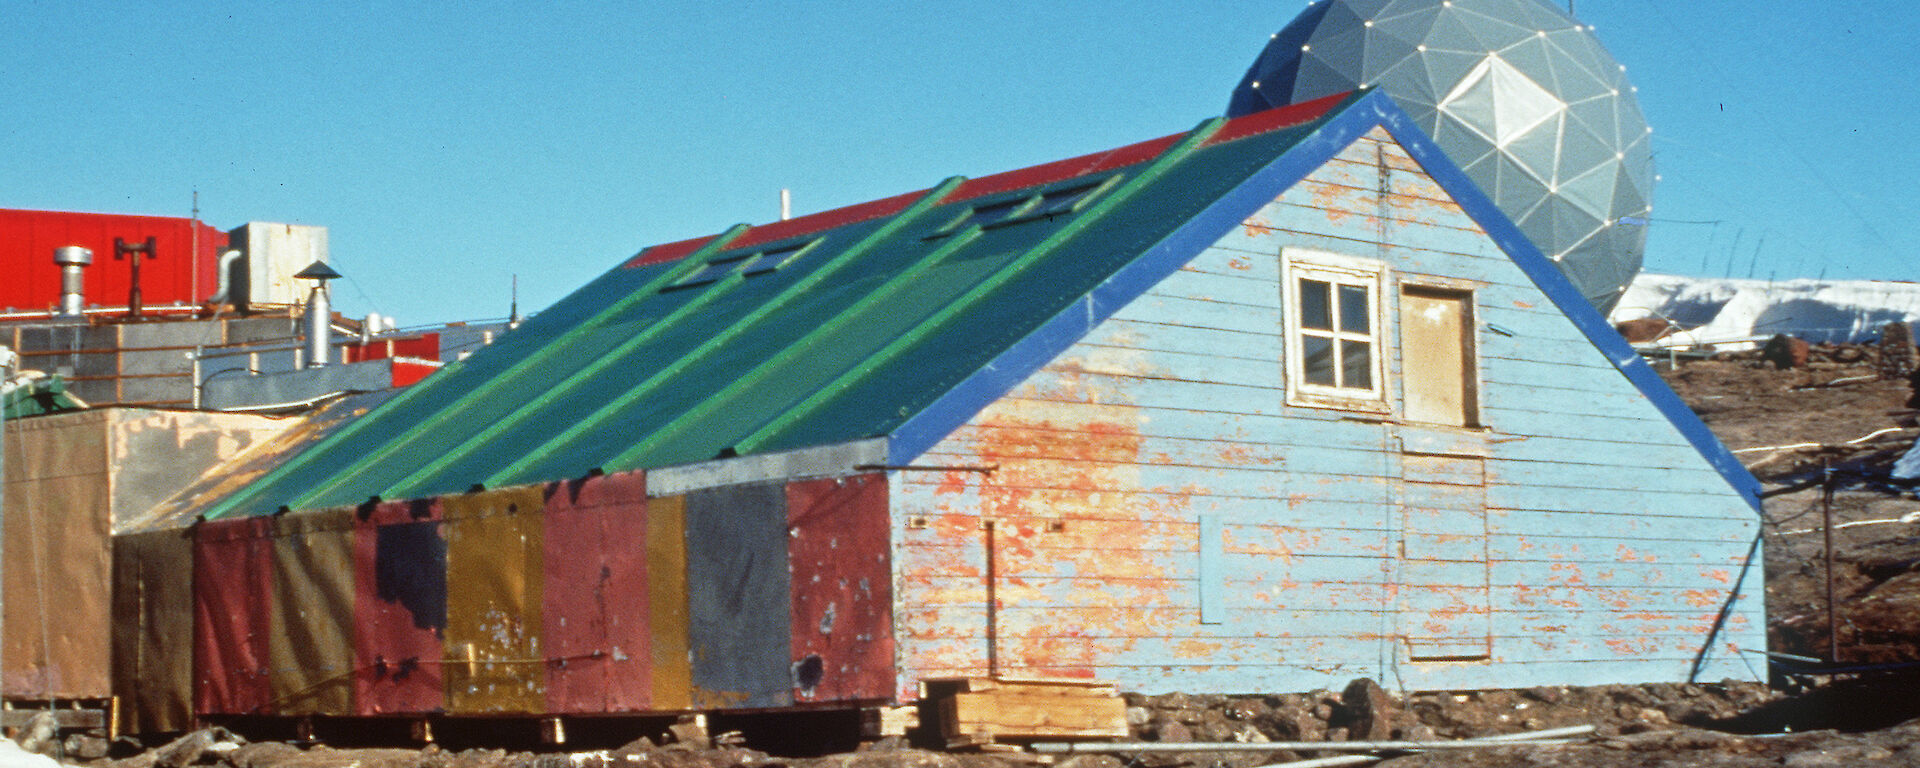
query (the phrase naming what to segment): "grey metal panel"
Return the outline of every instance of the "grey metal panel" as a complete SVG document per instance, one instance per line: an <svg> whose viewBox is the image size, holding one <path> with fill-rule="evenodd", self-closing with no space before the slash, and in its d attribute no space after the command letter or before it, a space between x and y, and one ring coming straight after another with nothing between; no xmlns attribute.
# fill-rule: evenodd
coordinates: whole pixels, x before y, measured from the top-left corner
<svg viewBox="0 0 1920 768"><path fill-rule="evenodd" d="M885 438L868 440L781 452L718 460L651 470L648 474L649 494L657 496L675 495L700 489L756 482L843 475L853 472L853 467L884 464L887 459Z"/></svg>
<svg viewBox="0 0 1920 768"><path fill-rule="evenodd" d="M703 708L777 706L792 704L792 683L790 672L790 602L786 498L783 484L769 483L700 490L686 496L686 545L694 706Z"/></svg>
<svg viewBox="0 0 1920 768"><path fill-rule="evenodd" d="M124 378L119 381L119 394L118 401L132 403L190 403L192 395L191 380L189 375L153 378Z"/></svg>
<svg viewBox="0 0 1920 768"><path fill-rule="evenodd" d="M120 353L121 364L125 373L137 375L170 374L189 375L192 371L192 361L189 356L190 350L178 348L165 349L129 348Z"/></svg>
<svg viewBox="0 0 1920 768"><path fill-rule="evenodd" d="M219 344L222 336L218 321L193 320L121 325L120 340L124 348L184 347Z"/></svg>
<svg viewBox="0 0 1920 768"><path fill-rule="evenodd" d="M227 325L228 343L234 343L287 340L295 338L297 321L289 317L262 317L231 320Z"/></svg>
<svg viewBox="0 0 1920 768"><path fill-rule="evenodd" d="M269 405L304 401L342 391L365 392L383 391L392 387L391 359L379 359L357 363L264 374L247 377L231 375L206 382L202 394L202 405L214 409Z"/></svg>
<svg viewBox="0 0 1920 768"><path fill-rule="evenodd" d="M103 403L117 401L117 389L113 380L95 380L93 381L68 381L68 390L77 397L90 403Z"/></svg>
<svg viewBox="0 0 1920 768"><path fill-rule="evenodd" d="M54 325L22 328L20 334L20 349L24 352L90 349L105 349L115 347L118 338L116 328L111 326Z"/></svg>

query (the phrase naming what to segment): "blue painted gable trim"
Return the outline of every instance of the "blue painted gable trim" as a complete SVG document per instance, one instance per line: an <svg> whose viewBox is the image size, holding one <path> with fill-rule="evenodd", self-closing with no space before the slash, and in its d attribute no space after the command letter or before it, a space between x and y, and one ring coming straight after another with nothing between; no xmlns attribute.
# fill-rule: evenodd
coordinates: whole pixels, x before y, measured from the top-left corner
<svg viewBox="0 0 1920 768"><path fill-rule="evenodd" d="M1259 210L1377 126L1386 128L1606 357L1661 412L1755 510L1759 510L1759 484L1651 368L1469 178L1383 92L1374 91L1343 108L1312 133L1055 316L895 429L888 437L889 464L907 465L1092 331L1095 326L1163 280Z"/></svg>
<svg viewBox="0 0 1920 768"><path fill-rule="evenodd" d="M1371 109L1375 118L1427 172L1589 340L1647 398L1748 503L1758 514L1761 509L1760 483L1630 345L1468 176L1402 111L1382 93L1376 92L1354 107Z"/></svg>

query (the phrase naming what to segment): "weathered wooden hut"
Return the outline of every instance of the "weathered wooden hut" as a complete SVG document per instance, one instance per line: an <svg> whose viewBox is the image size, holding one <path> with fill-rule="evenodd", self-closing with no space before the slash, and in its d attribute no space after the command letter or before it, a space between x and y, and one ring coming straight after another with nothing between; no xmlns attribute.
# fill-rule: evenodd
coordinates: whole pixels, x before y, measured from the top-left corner
<svg viewBox="0 0 1920 768"><path fill-rule="evenodd" d="M190 536L153 541L193 561L194 690L150 691L201 713L545 714L870 704L912 698L922 678L983 674L1099 677L1137 691L1297 691L1368 675L1409 690L1755 677L1737 649L1764 646L1756 483L1544 258L1384 95L1360 93L1202 125L1188 133L822 213L645 249L491 346L418 384L208 508Z"/></svg>

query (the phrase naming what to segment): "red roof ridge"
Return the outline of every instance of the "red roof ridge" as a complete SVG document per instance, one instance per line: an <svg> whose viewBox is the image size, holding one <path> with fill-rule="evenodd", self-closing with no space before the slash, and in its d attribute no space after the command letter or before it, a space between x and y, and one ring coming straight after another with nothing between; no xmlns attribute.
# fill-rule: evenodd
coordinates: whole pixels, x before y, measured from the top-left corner
<svg viewBox="0 0 1920 768"><path fill-rule="evenodd" d="M944 202L959 202L1000 193L1041 186L1146 162L1189 134L1182 132L1102 151L965 180ZM818 232L899 213L926 194L929 189L922 190L759 225L753 225L727 248L739 249ZM1228 120L1206 143L1213 145L1295 126L1321 118L1352 94L1347 92L1292 105L1283 106ZM681 259L717 238L717 234L650 246L622 265L631 268Z"/></svg>

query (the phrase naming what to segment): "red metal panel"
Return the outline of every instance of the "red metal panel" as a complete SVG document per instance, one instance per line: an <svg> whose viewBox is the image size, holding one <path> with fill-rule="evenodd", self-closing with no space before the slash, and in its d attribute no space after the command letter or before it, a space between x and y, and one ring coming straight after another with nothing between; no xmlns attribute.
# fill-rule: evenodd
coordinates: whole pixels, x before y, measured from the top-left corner
<svg viewBox="0 0 1920 768"><path fill-rule="evenodd" d="M697 238L656 245L647 248L624 264L622 268L632 268L675 260L686 256L696 251L711 241L716 236L703 236Z"/></svg>
<svg viewBox="0 0 1920 768"><path fill-rule="evenodd" d="M548 486L545 512L546 582L543 607L545 653L548 657L547 706L549 713L590 713L646 710L650 707L652 683L646 548L647 499L644 473L634 472L556 483Z"/></svg>
<svg viewBox="0 0 1920 768"><path fill-rule="evenodd" d="M0 210L0 273L9 277L0 283L0 308L42 311L58 303L60 288L59 267L52 262L53 249L74 244L93 250L95 262L85 273L87 304L123 306L127 303L130 284L129 264L114 259L114 238L140 243L150 236L155 238L158 258L141 260L143 304L151 307L178 302L196 304L217 290L218 253L227 246L227 233L188 218L16 210Z"/></svg>
<svg viewBox="0 0 1920 768"><path fill-rule="evenodd" d="M444 708L443 635L446 622L446 533L438 499L380 503L361 510L354 523L354 632L356 713L364 716L403 713L430 713Z"/></svg>
<svg viewBox="0 0 1920 768"><path fill-rule="evenodd" d="M1187 134L1175 134L1118 148L968 180L957 189L947 202L959 202L989 195L1048 184L1152 160Z"/></svg>
<svg viewBox="0 0 1920 768"><path fill-rule="evenodd" d="M420 381L440 369L439 366L399 360L395 360L391 365L391 378L392 386L396 388L409 386Z"/></svg>
<svg viewBox="0 0 1920 768"><path fill-rule="evenodd" d="M1345 92L1302 103L1275 108L1233 119L1208 139L1207 144L1213 145L1251 136L1317 119L1350 96L1352 92Z"/></svg>
<svg viewBox="0 0 1920 768"><path fill-rule="evenodd" d="M272 696L268 672L273 548L270 533L271 518L259 517L201 523L194 536L194 604L195 714L242 714L266 710Z"/></svg>
<svg viewBox="0 0 1920 768"><path fill-rule="evenodd" d="M796 703L889 698L892 692L894 653L887 486L883 473L789 483L788 488L789 560L792 570L791 636Z"/></svg>
<svg viewBox="0 0 1920 768"><path fill-rule="evenodd" d="M754 227L729 244L728 248L747 248L791 237L828 230L854 223L897 214L925 196L927 189L917 191L766 224Z"/></svg>
<svg viewBox="0 0 1920 768"><path fill-rule="evenodd" d="M342 348L344 361L349 363L375 359L408 357L429 360L439 360L441 340L440 333L427 333L410 338L377 340L366 344L351 344Z"/></svg>

